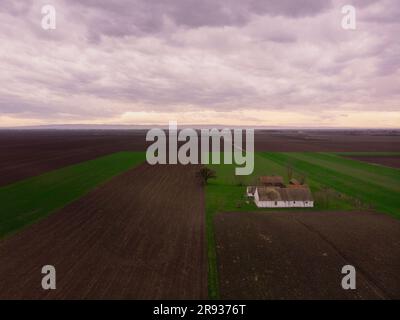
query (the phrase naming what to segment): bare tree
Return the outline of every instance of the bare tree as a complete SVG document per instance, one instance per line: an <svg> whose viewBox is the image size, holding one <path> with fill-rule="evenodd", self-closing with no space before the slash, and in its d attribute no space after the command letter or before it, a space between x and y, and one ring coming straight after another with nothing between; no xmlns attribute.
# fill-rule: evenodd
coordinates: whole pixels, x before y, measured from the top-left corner
<svg viewBox="0 0 400 320"><path fill-rule="evenodd" d="M287 172L288 180L290 181L293 177L293 168L292 166L288 164L287 167Z"/></svg>
<svg viewBox="0 0 400 320"><path fill-rule="evenodd" d="M202 167L196 174L197 177L201 179L204 184L207 184L209 179L217 178L216 177L216 171L211 169L207 167Z"/></svg>

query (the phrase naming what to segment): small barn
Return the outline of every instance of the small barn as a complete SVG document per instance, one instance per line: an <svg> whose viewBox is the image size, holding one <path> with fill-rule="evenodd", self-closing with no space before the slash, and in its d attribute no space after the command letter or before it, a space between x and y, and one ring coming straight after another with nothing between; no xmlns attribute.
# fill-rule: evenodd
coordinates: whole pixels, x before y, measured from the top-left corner
<svg viewBox="0 0 400 320"><path fill-rule="evenodd" d="M261 176L259 179L261 185L264 186L278 187L283 188L285 187L285 183L284 182L283 177L279 176Z"/></svg>
<svg viewBox="0 0 400 320"><path fill-rule="evenodd" d="M314 201L310 190L308 187L298 188L291 188L269 187L257 187L254 194L254 200L257 207L273 208L300 207L314 207Z"/></svg>

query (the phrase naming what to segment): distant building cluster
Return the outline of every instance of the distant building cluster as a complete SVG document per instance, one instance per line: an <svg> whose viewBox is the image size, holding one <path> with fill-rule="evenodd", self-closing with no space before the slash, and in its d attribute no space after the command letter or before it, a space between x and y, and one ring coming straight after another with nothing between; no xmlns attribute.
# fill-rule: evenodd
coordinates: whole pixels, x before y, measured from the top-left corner
<svg viewBox="0 0 400 320"><path fill-rule="evenodd" d="M247 186L247 196L254 198L254 201L257 207L268 208L302 207L314 207L314 201L310 189L306 184L302 184L295 179L291 179L288 186L286 186L282 177L280 176L261 176L259 179L259 185L255 186Z"/></svg>

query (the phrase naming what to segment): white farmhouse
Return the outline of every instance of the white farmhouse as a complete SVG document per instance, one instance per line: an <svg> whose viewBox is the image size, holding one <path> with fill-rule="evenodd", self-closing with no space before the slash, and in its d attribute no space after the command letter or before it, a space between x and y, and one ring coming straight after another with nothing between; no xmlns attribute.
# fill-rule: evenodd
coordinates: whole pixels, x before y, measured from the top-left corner
<svg viewBox="0 0 400 320"><path fill-rule="evenodd" d="M290 188L268 187L257 187L254 194L254 200L257 207L270 208L300 207L314 207L314 201L310 189L306 186L305 186L301 188Z"/></svg>

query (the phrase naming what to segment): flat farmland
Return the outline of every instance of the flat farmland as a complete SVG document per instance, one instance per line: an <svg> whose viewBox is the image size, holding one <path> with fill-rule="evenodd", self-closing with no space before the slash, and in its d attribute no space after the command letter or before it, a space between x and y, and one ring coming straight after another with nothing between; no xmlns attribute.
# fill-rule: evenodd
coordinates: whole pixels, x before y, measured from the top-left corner
<svg viewBox="0 0 400 320"><path fill-rule="evenodd" d="M46 218L5 239L0 242L0 299L22 298L27 299L104 299L200 299L207 298L207 269L204 212L204 197L203 188L195 178L196 166L182 166L178 165L154 166L143 164L118 176ZM48 264L55 265L57 272L57 290L45 291L41 289L41 267Z"/></svg>
<svg viewBox="0 0 400 320"><path fill-rule="evenodd" d="M388 216L371 212L281 212L252 212L220 213L215 218L215 227L219 277L220 295L221 299L400 299L400 221ZM348 263L356 268L357 290L342 290L341 285L342 276L341 268Z"/></svg>
<svg viewBox="0 0 400 320"><path fill-rule="evenodd" d="M73 201L83 196L88 192L117 175L141 163L145 160L145 156L143 152L119 152L52 171L5 186L0 187L0 201L1 205L0 218L0 238L16 232L29 225L42 219Z"/></svg>
<svg viewBox="0 0 400 320"><path fill-rule="evenodd" d="M80 129L70 130L53 129L37 130L0 130L0 186L5 185L50 171L108 154L121 151L145 151L149 144L145 140L147 130L110 130L90 129L84 130ZM301 152L308 151L319 152L323 151L336 152L377 151L381 152L385 151L400 152L400 132L396 130L255 130L255 151L261 151L280 152L284 151L291 152Z"/></svg>
<svg viewBox="0 0 400 320"><path fill-rule="evenodd" d="M214 298L222 297L219 293L219 287L218 254L215 249L215 217L222 212L258 212L267 214L272 211L285 211L286 209L273 209L257 208L253 202L245 197L246 185L254 185L257 178L262 175L281 175L288 184L288 168L291 168L293 176L299 180L303 174L313 194L315 202L315 207L305 211L320 214L317 219L324 221L334 212L364 212L373 210L380 213L382 221L387 219L385 213L399 219L399 210L400 174L398 169L375 165L346 158L335 153L300 152L255 152L255 165L253 175L244 177L234 177L234 165L208 165L217 172L217 178L210 181L206 188L206 212L209 266L209 280L210 296ZM279 232L280 238L284 241L291 228L290 223L286 228L282 226ZM304 209L293 209L293 213L301 215ZM309 244L299 241L305 245L304 251ZM338 232L341 226L337 224ZM379 214L375 219L379 221ZM397 232L398 240L400 240L400 236ZM229 224L225 228L230 229Z"/></svg>
<svg viewBox="0 0 400 320"><path fill-rule="evenodd" d="M0 187L21 180L38 175L70 165L75 164L109 154L121 151L146 151L145 132L141 130L68 130L0 130Z"/></svg>
<svg viewBox="0 0 400 320"><path fill-rule="evenodd" d="M373 164L376 164L384 166L396 168L400 168L400 154L392 155L378 155L370 154L372 155L365 154L367 155L351 155L347 157L351 158L351 159L365 162Z"/></svg>
<svg viewBox="0 0 400 320"><path fill-rule="evenodd" d="M256 131L255 140L256 147L254 172L251 176L239 177L234 175L235 165L208 165L218 173L203 190L194 177L197 166L183 166L169 165L152 167L145 165L131 169L144 161L144 152L115 152L121 150L146 150L145 130L82 130L74 131L46 130L42 131L0 132L0 142L4 142L0 148L0 198L3 210L0 214L0 237L8 237L0 241L0 259L7 262L0 267L0 298L77 298L177 299L233 297L240 298L242 293L236 294L236 284L231 290L224 286L219 263L222 253L216 249L217 224L227 224L226 231L230 230L230 221L219 222L219 215L232 212L270 215L271 210L259 209L244 196L246 185L252 185L260 175L281 175L288 182L288 168L292 169L295 178L305 177L316 201L311 213L316 216L312 222L298 221L296 225L282 209L282 220L271 219L277 242L287 243L279 249L285 254L292 247L306 257L306 247L321 249L333 259L327 264L311 250L308 257L317 259L312 268L327 270L309 288L299 287L288 280L287 287L294 287L286 294L277 287L271 294L257 287L259 276L255 275L256 282L252 284L257 298L305 297L384 298L396 296L397 292L375 279L369 279L368 265L361 264L360 291L344 294L329 286L326 293L314 291L322 280L333 283L343 275L329 275L341 263L349 260L338 243L341 255L313 234L304 230L320 221L326 221L326 215L340 214L350 219L355 212L379 211L384 221L386 213L399 218L400 175L397 169L374 165L349 158L346 151L363 152L376 156L398 154L400 150L400 137L398 132L340 131ZM54 292L43 292L40 287L41 276L40 269L45 264L56 265L58 290ZM342 228L344 224L333 222L328 233L321 233L324 238ZM300 281L311 281L308 269L299 268ZM243 236L241 243L251 252L244 242L257 244L256 240ZM244 220L237 224L256 228ZM391 239L399 239L399 234L392 231ZM368 227L359 234L373 234ZM267 257L275 262L277 251ZM231 258L238 254L233 251L226 255ZM304 213L301 209L295 211L301 218ZM255 250L260 260L263 252ZM240 287L245 294L250 288ZM245 278L240 269L237 276ZM297 262L296 256L287 256ZM398 279L389 274L388 279ZM368 218L371 225L376 223Z"/></svg>
<svg viewBox="0 0 400 320"><path fill-rule="evenodd" d="M370 152L400 152L400 130L314 130L310 129L306 130L291 130L257 130L255 133L255 151L262 151L287 152L303 152L307 151L318 152L355 152L359 151Z"/></svg>
<svg viewBox="0 0 400 320"><path fill-rule="evenodd" d="M363 203L382 213L388 213L396 217L400 217L399 209L400 207L400 200L398 196L400 191L400 174L399 170L389 167L373 165L365 162L356 161L331 153L314 153L307 152L303 153L262 153L261 156L273 161L283 166L291 165L297 171L307 175L310 180L316 180L321 184L358 199Z"/></svg>

